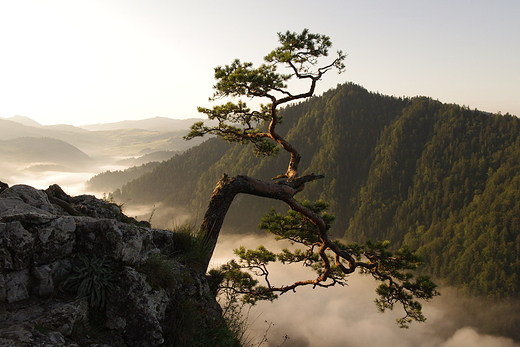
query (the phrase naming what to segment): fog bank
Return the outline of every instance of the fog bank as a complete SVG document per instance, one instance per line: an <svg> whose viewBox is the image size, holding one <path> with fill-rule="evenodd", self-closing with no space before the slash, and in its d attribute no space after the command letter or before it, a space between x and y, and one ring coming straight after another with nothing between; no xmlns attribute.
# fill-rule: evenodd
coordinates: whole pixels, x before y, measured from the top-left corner
<svg viewBox="0 0 520 347"><path fill-rule="evenodd" d="M67 194L71 195L92 194L97 196L101 196L103 192L95 192L87 190L85 184L88 179L100 172L101 168L93 166L91 170L79 172L61 171L52 171L48 170L36 171L30 168L36 163L27 164L23 166L11 164L4 162L0 164L0 180L6 183L10 186L21 184L29 185L37 189L46 189L53 184L58 184Z"/></svg>
<svg viewBox="0 0 520 347"><path fill-rule="evenodd" d="M336 346L355 347L378 346L427 347L520 347L520 343L516 343L511 338L489 335L482 331L486 325L482 320L509 322L514 318L504 316L504 311L500 304L480 306L474 299L461 299L453 288L440 288L441 296L435 298L430 302L423 302L424 313L427 318L425 323L412 323L409 329L399 329L394 320L404 315L402 309L396 306L394 310L383 314L379 313L373 301L376 297L375 288L379 284L370 277L357 274L352 274L346 287L318 288L299 288L296 293L286 293L272 303L262 302L253 307L249 315L251 337L259 341L271 324L267 336L268 342L262 346L277 346L284 342L283 336L288 335L289 339L282 346ZM222 235L212 260L213 267L224 263L233 256L232 249L242 245L253 248L261 244L274 251L280 247L273 238L255 236L233 235ZM284 266L276 264L272 267L273 285L288 284L291 279L307 279L314 278L313 274L300 266ZM515 310L512 315L518 316Z"/></svg>

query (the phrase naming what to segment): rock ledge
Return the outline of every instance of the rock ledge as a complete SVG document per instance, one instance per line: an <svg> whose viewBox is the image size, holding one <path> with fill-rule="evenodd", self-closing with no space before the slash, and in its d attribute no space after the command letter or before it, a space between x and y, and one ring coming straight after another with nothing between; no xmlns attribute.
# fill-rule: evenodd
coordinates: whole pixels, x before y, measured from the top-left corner
<svg viewBox="0 0 520 347"><path fill-rule="evenodd" d="M198 313L194 329L200 331L207 330L222 323L221 311L209 288L206 276L178 262L170 256L176 252L176 232L154 229L146 222L139 222L124 215L118 206L88 195L72 197L67 195L56 184L43 191L26 185L8 186L2 183L0 187L0 346L46 346L106 346L116 347L174 345L176 336L170 332L185 329L176 325L183 324L186 308ZM90 291L77 288L85 277L92 282ZM77 292L65 290L75 279ZM163 269L165 279L155 279L158 269ZM81 267L90 269L88 275L81 275ZM150 272L150 264L160 265Z"/></svg>

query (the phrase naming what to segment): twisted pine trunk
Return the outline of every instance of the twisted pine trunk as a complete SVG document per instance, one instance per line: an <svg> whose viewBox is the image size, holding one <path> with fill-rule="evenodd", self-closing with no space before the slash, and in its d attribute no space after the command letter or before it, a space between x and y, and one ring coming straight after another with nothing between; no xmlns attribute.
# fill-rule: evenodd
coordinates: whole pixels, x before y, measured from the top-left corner
<svg viewBox="0 0 520 347"><path fill-rule="evenodd" d="M232 202L237 194L241 193L279 200L286 202L290 207L292 204L293 196L304 188L304 183L321 178L325 176L311 174L300 177L291 182L283 181L285 182L271 183L241 175L230 177L224 174L217 184L213 192L205 215L199 230L199 236L203 237L207 250L205 262L206 271L212 256L226 215Z"/></svg>

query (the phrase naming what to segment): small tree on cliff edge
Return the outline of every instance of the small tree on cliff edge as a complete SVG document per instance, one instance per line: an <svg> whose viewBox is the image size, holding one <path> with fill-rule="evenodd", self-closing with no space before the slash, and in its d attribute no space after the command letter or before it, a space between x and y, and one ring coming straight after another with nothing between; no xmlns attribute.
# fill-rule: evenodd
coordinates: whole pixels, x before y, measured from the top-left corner
<svg viewBox="0 0 520 347"><path fill-rule="evenodd" d="M247 250L242 247L236 250L239 261L232 261L221 267L222 287L243 295L244 300L251 303L263 299L273 300L276 296L301 286L326 287L345 284L346 276L356 271L371 275L381 283L376 290L380 297L375 302L381 311L392 308L398 302L404 307L405 315L397 321L403 328L413 320L424 321L421 305L416 299L429 299L438 294L435 284L426 276L415 277L411 272L421 264L420 259L406 248L391 253L387 242L359 244L345 244L331 239L328 231L334 218L325 212L328 205L320 201L313 203L296 201L295 195L303 190L305 184L325 177L321 174L298 175L301 154L276 131L281 122L277 111L280 105L312 97L317 83L328 71L335 70L341 73L344 69L345 54L338 50L336 57L323 64L321 59L327 59L331 42L328 36L311 33L306 29L299 33L287 32L278 34L280 45L264 58L265 63L255 68L252 63L242 62L237 59L229 65L216 67L213 100L226 97L238 98L242 97L267 99L269 103L260 106L259 110L252 110L242 101L225 103L209 109L199 107L198 111L207 115L209 119L218 121L218 125L209 127L200 122L193 125L186 139L213 134L228 142L251 143L257 156L275 156L280 148L291 154L287 170L273 178L272 183L245 176L228 177L225 173L217 184L213 192L199 232L209 249L205 263L207 269L226 214L235 196L240 193L280 200L288 205L289 211L284 215L272 210L264 217L260 227L276 235L277 239L284 239L302 245L304 249L291 250L285 249L278 255L260 246L255 250ZM277 260L285 263L302 263L316 271L316 277L280 286L271 285L267 264ZM307 92L296 94L289 92L287 82L293 79L307 81L309 85ZM263 278L265 285L260 285L251 273ZM284 74L277 71L278 66L287 67L288 73Z"/></svg>

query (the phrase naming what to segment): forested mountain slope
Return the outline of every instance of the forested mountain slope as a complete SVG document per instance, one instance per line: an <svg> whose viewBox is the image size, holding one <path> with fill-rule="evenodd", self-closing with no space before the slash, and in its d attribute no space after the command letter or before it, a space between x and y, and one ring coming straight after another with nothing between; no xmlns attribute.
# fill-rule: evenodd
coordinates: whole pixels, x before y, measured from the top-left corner
<svg viewBox="0 0 520 347"><path fill-rule="evenodd" d="M390 239L397 247L405 243L418 250L427 260L427 270L446 283L459 286L474 294L484 294L496 297L517 296L520 290L520 123L517 117L491 114L433 100L425 97L399 98L370 93L357 85L345 84L302 103L283 109L286 138L302 152L301 168L306 172L323 173L327 178L309 184L300 195L301 199L323 199L331 204L330 211L338 217L333 227L336 234L356 241ZM250 148L232 146L212 138L201 145L173 158L114 193L115 198L142 203L165 203L171 206L190 206L194 215L202 215L214 185L223 172L231 175L242 174L267 179L285 171L286 158L255 158ZM227 224L238 231L250 231L260 217L273 202L246 196L236 199L235 205L228 215Z"/></svg>
<svg viewBox="0 0 520 347"><path fill-rule="evenodd" d="M472 293L492 295L496 297L519 294L520 256L520 125L518 117L491 115L425 99L417 99L381 135L368 176L356 196L355 213L347 229L347 236L353 238L388 239L398 244L406 243L426 257L427 269L438 278L446 279L446 283L460 286Z"/></svg>

